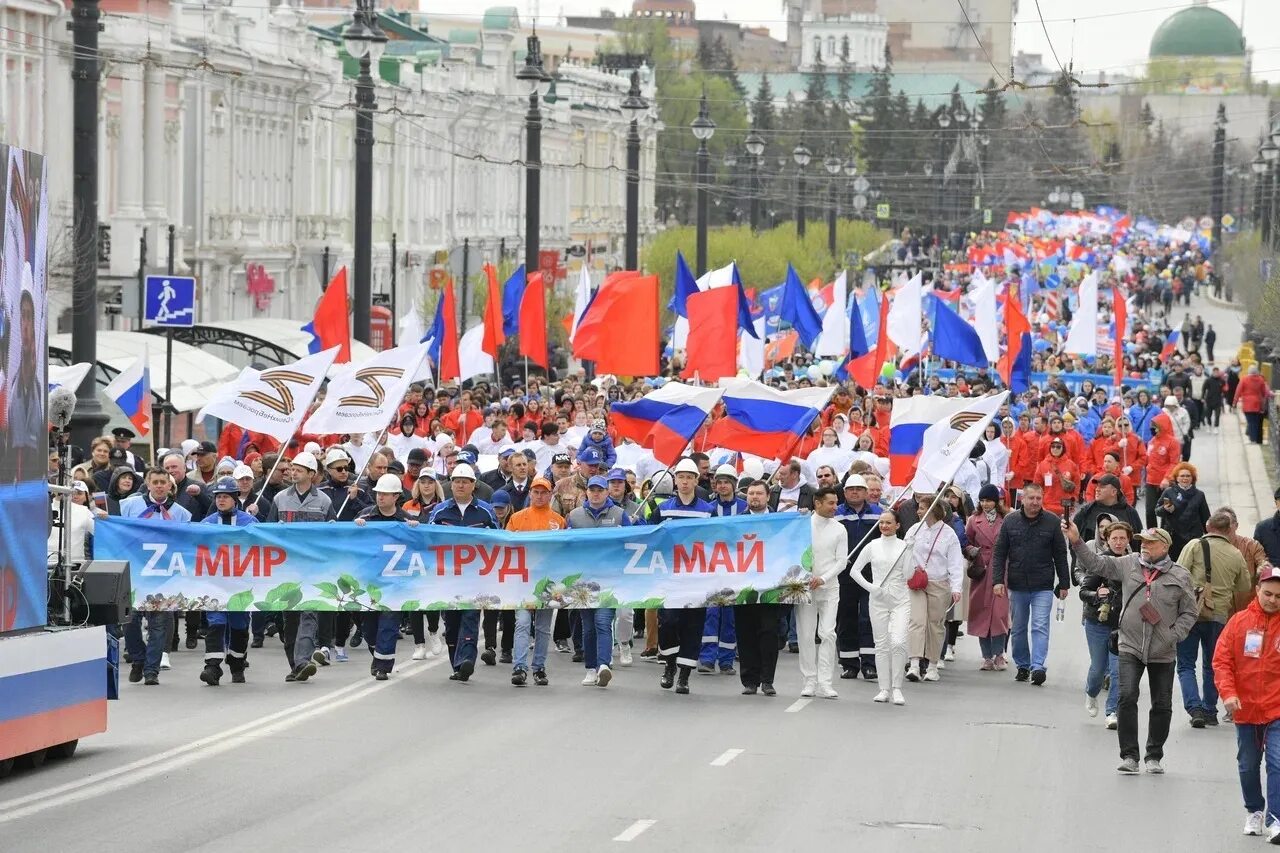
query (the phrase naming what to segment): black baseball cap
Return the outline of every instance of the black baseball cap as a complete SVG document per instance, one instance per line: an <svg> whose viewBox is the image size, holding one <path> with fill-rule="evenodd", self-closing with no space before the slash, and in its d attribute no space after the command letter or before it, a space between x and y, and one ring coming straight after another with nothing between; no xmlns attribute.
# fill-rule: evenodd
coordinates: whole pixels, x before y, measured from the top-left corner
<svg viewBox="0 0 1280 853"><path fill-rule="evenodd" d="M217 447L211 442L206 440L201 442L193 452L193 453L198 455L211 454L217 454Z"/></svg>
<svg viewBox="0 0 1280 853"><path fill-rule="evenodd" d="M558 453L552 456L551 465L560 464L571 464L572 461L568 453Z"/></svg>

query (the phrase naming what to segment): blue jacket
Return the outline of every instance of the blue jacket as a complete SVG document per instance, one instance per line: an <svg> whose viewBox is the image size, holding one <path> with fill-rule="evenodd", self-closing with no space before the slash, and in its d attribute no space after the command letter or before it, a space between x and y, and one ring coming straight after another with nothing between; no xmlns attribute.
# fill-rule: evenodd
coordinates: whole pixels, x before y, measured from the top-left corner
<svg viewBox="0 0 1280 853"><path fill-rule="evenodd" d="M257 518L250 514L236 508L232 513L232 521L231 526L242 527L258 523ZM208 524L222 524L221 515L216 509L203 519L201 523Z"/></svg>
<svg viewBox="0 0 1280 853"><path fill-rule="evenodd" d="M154 505L146 493L132 495L120 502L120 516L126 518L135 518L156 521L167 521L190 522L192 517L189 511L179 504L170 501L162 506Z"/></svg>
<svg viewBox="0 0 1280 853"><path fill-rule="evenodd" d="M695 518L708 518L716 515L716 508L709 502L695 497L691 503L682 503L678 495L674 495L656 506L654 513L647 520L647 524L658 524L665 520Z"/></svg>
<svg viewBox="0 0 1280 853"><path fill-rule="evenodd" d="M498 529L500 525L491 505L483 501L473 499L464 512L460 510L455 500L450 498L437 505L432 511L427 523L451 526Z"/></svg>
<svg viewBox="0 0 1280 853"><path fill-rule="evenodd" d="M867 501L861 511L856 511L846 503L842 502L837 510L836 517L845 527L848 539L849 562L851 566L865 544L863 540L865 536L867 542L879 537L877 526L883 507ZM838 575L838 579L841 584L852 583L847 568ZM863 571L864 578L871 579L869 564Z"/></svg>
<svg viewBox="0 0 1280 853"><path fill-rule="evenodd" d="M1130 408L1128 415L1134 432L1146 442L1150 442L1153 436L1151 427L1155 416L1162 412L1161 408L1153 403L1149 403L1145 408L1140 404L1135 404Z"/></svg>
<svg viewBox="0 0 1280 853"><path fill-rule="evenodd" d="M717 517L743 515L747 513L747 505L745 499L741 498L736 498L728 502L721 501L717 499L711 502L714 507L713 515Z"/></svg>
<svg viewBox="0 0 1280 853"><path fill-rule="evenodd" d="M592 447L598 450L604 458L604 468L612 468L616 465L617 454L612 440L606 433L601 441L592 440L589 433L582 441L577 452L579 457L586 448Z"/></svg>

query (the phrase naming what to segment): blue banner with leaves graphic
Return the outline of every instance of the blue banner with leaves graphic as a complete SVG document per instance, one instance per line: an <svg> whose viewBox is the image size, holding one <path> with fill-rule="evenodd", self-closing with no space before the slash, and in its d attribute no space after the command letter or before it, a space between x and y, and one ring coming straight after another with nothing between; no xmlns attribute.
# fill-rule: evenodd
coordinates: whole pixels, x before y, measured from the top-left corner
<svg viewBox="0 0 1280 853"><path fill-rule="evenodd" d="M239 528L200 524L167 524L116 518L100 521L95 530L95 558L129 561L135 607L145 610L188 610L273 611L292 610L401 611L467 609L637 607L681 607L807 600L806 583L810 565L810 519L797 513L671 522L657 526L527 533L399 524L262 524Z"/></svg>

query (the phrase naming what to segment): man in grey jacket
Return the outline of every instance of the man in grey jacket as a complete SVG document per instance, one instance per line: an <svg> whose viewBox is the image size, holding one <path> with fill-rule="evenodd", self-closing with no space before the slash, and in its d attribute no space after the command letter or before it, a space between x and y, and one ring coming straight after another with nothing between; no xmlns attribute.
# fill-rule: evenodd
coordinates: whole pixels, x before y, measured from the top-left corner
<svg viewBox="0 0 1280 853"><path fill-rule="evenodd" d="M1118 733L1122 762L1117 769L1122 774L1137 773L1139 756L1137 706L1141 677L1145 670L1151 695L1148 738L1144 758L1146 772L1156 774L1164 773L1161 762L1172 716L1172 691L1175 672L1177 644L1187 636L1198 617L1190 572L1170 559L1171 535L1165 530L1152 528L1135 535L1142 552L1119 557L1097 555L1082 539L1074 523L1068 527L1068 537L1079 565L1087 572L1120 584L1124 604L1120 618L1118 650L1120 683Z"/></svg>

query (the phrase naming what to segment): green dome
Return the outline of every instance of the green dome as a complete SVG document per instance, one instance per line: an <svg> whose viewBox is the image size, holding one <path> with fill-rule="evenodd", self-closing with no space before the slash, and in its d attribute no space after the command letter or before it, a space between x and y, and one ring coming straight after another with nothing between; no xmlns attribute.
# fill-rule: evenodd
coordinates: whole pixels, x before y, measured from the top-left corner
<svg viewBox="0 0 1280 853"><path fill-rule="evenodd" d="M1149 54L1151 58L1202 57L1244 57L1245 45L1241 30L1229 16L1220 11L1204 6L1194 6L1175 13L1163 22L1152 38Z"/></svg>

